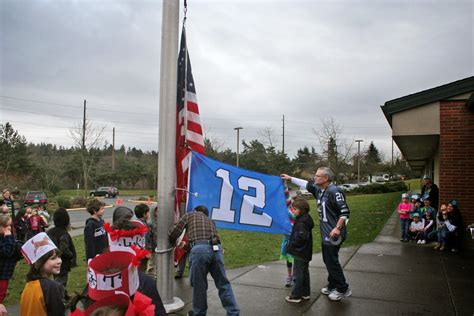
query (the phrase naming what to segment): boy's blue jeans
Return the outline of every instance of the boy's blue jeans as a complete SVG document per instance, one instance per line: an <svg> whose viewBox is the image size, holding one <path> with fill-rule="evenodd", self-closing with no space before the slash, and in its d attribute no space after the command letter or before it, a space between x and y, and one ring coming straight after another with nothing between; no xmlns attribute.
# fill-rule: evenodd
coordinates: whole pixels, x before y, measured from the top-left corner
<svg viewBox="0 0 474 316"><path fill-rule="evenodd" d="M309 266L309 262L297 257L294 257L293 274L295 279L295 283L292 292L293 297L301 298L301 296L310 296L310 281Z"/></svg>
<svg viewBox="0 0 474 316"><path fill-rule="evenodd" d="M222 249L219 244L219 251L214 251L211 244L198 244L193 246L190 253L190 281L193 288L193 311L195 315L206 315L208 307L207 302L207 288L208 290L207 274L210 273L215 282L222 305L226 310L228 315L236 316L240 314L240 310L235 299L230 282L227 278L223 260Z"/></svg>

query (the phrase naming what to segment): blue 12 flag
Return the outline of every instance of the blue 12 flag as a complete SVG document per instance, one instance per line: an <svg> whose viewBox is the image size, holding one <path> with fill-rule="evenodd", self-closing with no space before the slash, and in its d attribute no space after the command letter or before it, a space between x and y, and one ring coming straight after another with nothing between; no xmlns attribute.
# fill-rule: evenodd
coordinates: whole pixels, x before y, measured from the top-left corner
<svg viewBox="0 0 474 316"><path fill-rule="evenodd" d="M229 229L281 234L288 234L292 231L287 209L283 183L280 177L258 173L219 162L203 155L193 151L191 161L189 176L189 192L187 207L188 213L201 204L209 209L209 215L215 222L217 227Z"/></svg>

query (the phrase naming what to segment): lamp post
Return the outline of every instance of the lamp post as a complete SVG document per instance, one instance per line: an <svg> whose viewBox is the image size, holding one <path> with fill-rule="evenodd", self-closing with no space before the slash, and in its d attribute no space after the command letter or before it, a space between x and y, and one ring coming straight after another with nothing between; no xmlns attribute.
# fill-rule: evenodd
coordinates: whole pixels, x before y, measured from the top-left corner
<svg viewBox="0 0 474 316"><path fill-rule="evenodd" d="M357 178L358 182L357 182L359 185L360 181L360 143L364 141L362 140L356 140L354 141L358 143L358 174Z"/></svg>
<svg viewBox="0 0 474 316"><path fill-rule="evenodd" d="M239 133L242 128L243 130L243 127L237 127L233 129L237 131L237 141L236 158L236 166L239 167Z"/></svg>

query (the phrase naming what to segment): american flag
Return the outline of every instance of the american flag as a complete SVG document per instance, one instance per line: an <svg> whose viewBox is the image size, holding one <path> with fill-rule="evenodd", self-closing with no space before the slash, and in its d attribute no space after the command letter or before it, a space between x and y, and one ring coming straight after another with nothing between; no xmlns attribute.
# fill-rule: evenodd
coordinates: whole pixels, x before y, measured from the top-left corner
<svg viewBox="0 0 474 316"><path fill-rule="evenodd" d="M190 63L186 42L186 34L184 25L183 25L180 48L178 59L177 105L176 156L176 176L178 188L187 190L188 170L190 154L191 150L204 154L205 152L203 134L199 116L199 112L195 86ZM182 190L177 190L176 200L178 206L186 201L186 192ZM180 218L178 212L175 217Z"/></svg>

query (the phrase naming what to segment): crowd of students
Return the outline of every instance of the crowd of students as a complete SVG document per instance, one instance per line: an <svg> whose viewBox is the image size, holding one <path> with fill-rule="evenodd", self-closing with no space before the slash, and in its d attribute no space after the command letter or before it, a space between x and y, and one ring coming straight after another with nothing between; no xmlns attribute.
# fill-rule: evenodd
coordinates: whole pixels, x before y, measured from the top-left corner
<svg viewBox="0 0 474 316"><path fill-rule="evenodd" d="M446 204L440 206L439 211L435 208L437 205L432 206L432 198L427 193L421 197L417 194L404 193L401 197L401 201L397 208L400 220L400 241L405 242L415 242L418 244L428 244L432 242L437 242L433 249L442 251L446 249L456 252L461 248L464 235L464 225L463 221L457 200L453 199Z"/></svg>
<svg viewBox="0 0 474 316"><path fill-rule="evenodd" d="M145 204L138 205L134 211L124 206L117 207L114 211L112 224L104 223L103 217L105 204L97 199L90 200L86 208L91 216L86 221L84 231L85 253L88 264L88 272L84 279L87 283L82 294L72 296L66 290L69 272L77 265L77 255L75 245L69 233L70 227L70 218L66 209L58 208L53 214L54 227L48 230L50 217L44 207L36 206L22 206L17 210L8 190L4 190L0 205L0 316L6 315L7 311L3 303L8 291L9 280L12 278L17 262L24 258L30 266L20 303L20 315L65 315L67 305L71 310L71 315L131 315L166 315L165 311L154 280L145 273L149 268L150 250L154 248L153 235L157 228L147 223L150 213L149 207ZM135 215L138 220L131 219Z"/></svg>

